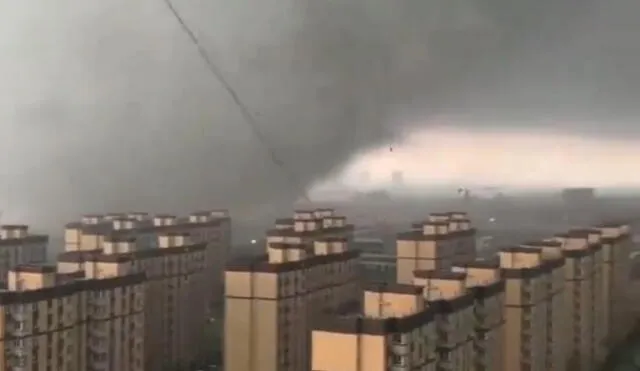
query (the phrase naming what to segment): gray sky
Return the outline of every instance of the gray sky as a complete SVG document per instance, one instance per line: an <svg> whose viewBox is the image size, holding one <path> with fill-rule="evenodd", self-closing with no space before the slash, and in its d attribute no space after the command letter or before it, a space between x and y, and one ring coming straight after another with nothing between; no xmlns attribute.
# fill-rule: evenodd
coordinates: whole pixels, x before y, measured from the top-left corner
<svg viewBox="0 0 640 371"><path fill-rule="evenodd" d="M527 0L430 0L351 0L347 1L243 0L173 0L255 116L268 141L303 187L336 171L352 156L394 139L406 123L428 126L430 114L463 114L476 118L463 124L493 131L502 127L527 133L538 129L542 118L554 124L553 130L587 136L635 137L640 81L640 27L633 17L640 9L640 2L628 0L588 1L538 0L534 9ZM5 0L0 3L0 79L3 98L0 102L0 149L5 162L1 195L8 213L25 219L60 222L79 213L125 209L180 210L219 206L245 209L292 200L297 191L270 160L220 85L210 76L194 48L160 0L29 0Z"/></svg>

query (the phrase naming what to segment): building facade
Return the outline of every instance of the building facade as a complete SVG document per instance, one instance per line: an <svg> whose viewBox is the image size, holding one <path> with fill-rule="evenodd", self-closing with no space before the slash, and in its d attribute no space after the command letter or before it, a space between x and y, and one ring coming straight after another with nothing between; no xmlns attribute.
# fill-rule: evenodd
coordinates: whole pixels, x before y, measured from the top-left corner
<svg viewBox="0 0 640 371"><path fill-rule="evenodd" d="M475 258L475 230L470 226L470 222L466 217L466 213L453 213L431 214L428 220L420 223L414 223L412 231L398 234L397 238L396 253L397 261L396 266L397 282L410 284L413 280L413 271L418 270L445 270L450 268L453 261L467 261Z"/></svg>
<svg viewBox="0 0 640 371"><path fill-rule="evenodd" d="M138 212L97 215L85 215L80 221L67 224L65 231L65 251L101 251L105 236L135 237L137 250L156 249L159 245L159 236L169 233L187 233L192 243L206 245L205 270L209 280L209 287L206 294L209 310L213 314L220 311L223 305L223 287L224 267L227 261L231 244L231 220L227 210L213 210L192 213L186 217L179 217L172 215L151 215L147 213Z"/></svg>
<svg viewBox="0 0 640 371"><path fill-rule="evenodd" d="M40 264L45 262L47 258L47 246L49 242L48 236L31 234L27 225L2 225L0 228L0 285L6 287L8 283L7 280L9 270L13 267L24 264Z"/></svg>
<svg viewBox="0 0 640 371"><path fill-rule="evenodd" d="M348 303L323 316L317 321L312 333L312 355L311 370L334 371L373 371L404 370L437 371L437 326L434 309L426 305L422 293L423 287L401 284L380 284L365 288L362 302Z"/></svg>
<svg viewBox="0 0 640 371"><path fill-rule="evenodd" d="M2 333L0 344L0 369L11 371L36 370L68 371L83 370L106 370L144 371L144 287L145 278L144 274L129 274L106 277L95 277L80 271L75 274L58 274L55 267L38 265L22 265L15 268L8 273L9 289L0 293L0 326Z"/></svg>
<svg viewBox="0 0 640 371"><path fill-rule="evenodd" d="M474 324L472 337L473 345L473 371L502 371L502 359L504 326L505 320L504 314L505 286L501 276L499 261L483 261L477 260L475 261L456 263L451 270L455 273L462 273L466 275L465 285L474 298L473 307Z"/></svg>
<svg viewBox="0 0 640 371"><path fill-rule="evenodd" d="M605 346L609 349L623 341L629 330L634 326L635 319L630 307L630 299L634 294L628 291L630 286L630 275L631 261L629 257L633 247L629 225L622 223L608 223L594 227L601 235L603 262L602 273L603 279L602 294L604 305L601 315L604 331L607 335Z"/></svg>
<svg viewBox="0 0 640 371"><path fill-rule="evenodd" d="M545 259L541 248L531 247L512 247L502 249L499 253L500 265L505 285L505 301L504 310L505 314L503 358L503 370L516 371L541 370L555 369L553 365L553 359L550 353L550 347L563 346L563 339L554 339L553 335L554 331L553 326L554 310L552 291L554 287L558 287L564 285L564 277L558 273L554 274L564 263L564 259Z"/></svg>
<svg viewBox="0 0 640 371"><path fill-rule="evenodd" d="M346 225L344 218L335 217L330 210L295 212L293 226L285 226L268 232L265 255L235 262L226 268L224 349L225 369L229 371L295 371L309 368L311 352L310 325L323 310L338 307L343 303L358 300L360 293L358 277L358 252L349 250L349 236L353 227Z"/></svg>
<svg viewBox="0 0 640 371"><path fill-rule="evenodd" d="M148 304L145 308L145 326L144 330L145 344L145 370L165 370L188 369L205 355L208 346L204 341L204 333L202 329L207 319L207 295L210 281L207 272L206 261L207 245L203 243L192 243L189 233L169 233L157 234L158 246L154 248L138 249L136 245L136 238L119 234L103 237L101 243L102 249L87 251L77 250L64 253L59 256L58 269L62 272L73 272L79 265L86 271L99 276L106 276L128 272L144 274L147 278L144 291Z"/></svg>

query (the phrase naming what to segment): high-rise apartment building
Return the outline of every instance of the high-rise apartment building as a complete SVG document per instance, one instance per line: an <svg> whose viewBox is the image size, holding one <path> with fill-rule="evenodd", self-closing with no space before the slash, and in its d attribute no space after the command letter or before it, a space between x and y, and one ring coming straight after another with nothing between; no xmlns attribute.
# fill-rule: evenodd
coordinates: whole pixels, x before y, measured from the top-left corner
<svg viewBox="0 0 640 371"><path fill-rule="evenodd" d="M275 227L267 232L267 244L274 242L277 243L305 243L312 242L320 238L329 237L345 237L351 240L353 233L353 226L347 223L346 217L336 215L333 209L323 208L312 210L296 210L292 218L282 218L276 220Z"/></svg>
<svg viewBox="0 0 640 371"><path fill-rule="evenodd" d="M556 235L554 239L561 242L565 261L566 278L565 285L565 307L568 312L567 317L567 323L571 325L566 329L569 338L567 352L569 356L567 363L568 368L588 371L596 369L606 356L604 348L606 340L606 335L603 331L602 317L604 302L602 296L603 279L602 274L603 258L599 231L592 229L588 230L572 230L565 234Z"/></svg>
<svg viewBox="0 0 640 371"><path fill-rule="evenodd" d="M36 370L66 371L87 370L107 370L144 371L144 343L143 332L145 299L143 289L145 278L144 274L113 274L106 276L97 276L89 272L78 272L70 274L58 274L55 267L40 265L23 265L13 268L8 274L9 288L0 293L0 328L2 339L0 343L0 369L11 371Z"/></svg>
<svg viewBox="0 0 640 371"><path fill-rule="evenodd" d="M131 272L145 274L147 278L144 293L146 298L144 335L145 353L145 370L167 370L186 369L203 357L207 350L202 329L207 318L207 292L209 285L206 263L207 245L203 243L193 243L188 233L166 232L157 234L158 246L153 248L137 249L136 237L118 234L101 237L101 249L88 251L84 250L67 251L59 256L58 270L62 272L74 272L80 267L85 271L98 276L109 276Z"/></svg>
<svg viewBox="0 0 640 371"><path fill-rule="evenodd" d="M570 313L566 306L567 298L565 288L565 282L573 277L566 270L563 243L552 239L526 242L519 246L526 248L531 248L540 250L542 260L546 270L546 286L546 325L545 330L547 335L546 348L546 370L553 371L562 371L566 369L570 339L568 329Z"/></svg>
<svg viewBox="0 0 640 371"><path fill-rule="evenodd" d="M423 295L429 306L435 308L437 355L436 363L439 370L456 371L469 371L475 368L475 360L473 336L475 335L474 294L466 288L467 275L463 273L441 270L419 270L415 272L414 284L423 287Z"/></svg>
<svg viewBox="0 0 640 371"><path fill-rule="evenodd" d="M630 280L630 269L631 261L629 257L632 247L631 235L629 225L622 223L609 223L596 226L596 230L600 231L601 235L603 262L602 272L603 280L602 293L604 306L599 314L603 322L602 326L607 337L604 345L609 349L623 340L633 326L635 319L630 311L628 287Z"/></svg>
<svg viewBox="0 0 640 371"><path fill-rule="evenodd" d="M414 223L412 231L399 234L397 238L396 252L397 258L396 270L398 283L413 283L413 271L418 270L440 270L450 268L452 262L473 260L475 256L475 231L470 225L466 213L453 213L431 214L428 220L420 223Z"/></svg>
<svg viewBox="0 0 640 371"><path fill-rule="evenodd" d="M473 364L471 370L478 371L498 371L503 370L502 365L504 325L504 301L505 287L501 274L499 261L495 260L482 261L478 260L466 262L455 263L452 269L453 273L460 273L465 275L465 285L472 294L474 299L473 308L474 323L472 337L473 345Z"/></svg>
<svg viewBox="0 0 640 371"><path fill-rule="evenodd" d="M505 323L503 355L503 370L514 371L543 370L553 370L560 369L553 365L554 360L548 343L553 342L552 346L562 346L563 342L562 338L554 338L554 306L552 292L564 284L564 277L561 273L564 260L560 258L544 258L542 248L532 247L512 247L500 250L499 255L502 276L505 282Z"/></svg>
<svg viewBox="0 0 640 371"><path fill-rule="evenodd" d="M177 217L173 215L157 215L153 216L143 212L120 213L101 215L85 215L80 221L67 224L65 231L65 251L94 251L101 250L104 238L108 236L135 237L137 250L153 249L158 247L159 241L158 236L168 233L187 233L191 242L198 244L202 243L206 244L206 273L209 278L209 289L205 294L211 310L222 307L223 295L223 283L224 269L231 244L231 230L229 213L225 210L212 210L193 213L186 217Z"/></svg>
<svg viewBox="0 0 640 371"><path fill-rule="evenodd" d="M233 313L226 331L226 344L250 344L250 349L227 346L226 354L233 364L232 370L272 370L290 370L309 368L314 371L378 370L525 371L595 371L601 366L612 346L626 336L635 321L628 307L629 256L631 243L629 226L623 223L607 224L585 229L577 229L545 239L499 250L496 259L476 260L474 232L465 213L432 213L427 220L413 225L413 230L397 236L397 283L368 285L359 301L354 294L358 284L350 285L346 295L324 294L314 303L303 286L326 284L326 276L344 277L337 270L313 277L309 273L297 274L295 284L284 278L289 269L299 272L316 265L312 261L328 251L319 244L334 240L346 242L344 230L324 231L325 223L317 211L297 212L296 218L277 221L275 229L269 232L266 258L229 267L227 274L227 312ZM287 294L284 288L287 284L300 285ZM285 269L281 264L300 265ZM312 330L311 341L305 334Z"/></svg>
<svg viewBox="0 0 640 371"><path fill-rule="evenodd" d="M10 269L15 266L25 264L33 264L44 263L47 258L47 247L49 240L48 236L44 235L38 235L29 233L28 225L2 225L0 228L0 286L7 287L7 275Z"/></svg>
<svg viewBox="0 0 640 371"><path fill-rule="evenodd" d="M315 324L312 335L312 355L311 370L334 371L376 371L399 370L417 370L436 371L438 357L437 326L434 308L426 304L423 295L423 288L419 286L400 284L384 284L367 286L361 303L347 304L329 313L324 314Z"/></svg>
<svg viewBox="0 0 640 371"><path fill-rule="evenodd" d="M461 272L433 271L416 271L415 284L371 284L365 289L362 305L347 305L333 312L325 314L313 330L313 345L312 370L334 371L351 370L431 370L472 371L487 370L502 371L502 301L504 290L497 264L478 262L470 262L454 267Z"/></svg>
<svg viewBox="0 0 640 371"><path fill-rule="evenodd" d="M592 224L598 217L598 212L596 192L595 188L579 187L577 188L567 188L562 190L561 195L564 207L566 222L574 226L583 226Z"/></svg>
<svg viewBox="0 0 640 371"><path fill-rule="evenodd" d="M358 300L360 295L360 286L358 280L358 252L347 249L352 227L347 225L344 218L334 217L332 210L300 211L294 215L293 226L269 231L267 237L266 255L237 261L227 266L225 281L225 369L229 371L280 371L309 369L311 352L310 325L323 309L339 307L342 303Z"/></svg>

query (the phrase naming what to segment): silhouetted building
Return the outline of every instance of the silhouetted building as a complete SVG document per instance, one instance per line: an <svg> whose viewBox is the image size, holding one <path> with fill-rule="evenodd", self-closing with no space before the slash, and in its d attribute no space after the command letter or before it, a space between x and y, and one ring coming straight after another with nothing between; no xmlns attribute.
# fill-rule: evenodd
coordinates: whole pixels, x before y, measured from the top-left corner
<svg viewBox="0 0 640 371"><path fill-rule="evenodd" d="M595 188L567 188L562 191L561 195L565 210L566 222L571 225L576 226L581 226L593 224L597 220L598 216L596 193Z"/></svg>

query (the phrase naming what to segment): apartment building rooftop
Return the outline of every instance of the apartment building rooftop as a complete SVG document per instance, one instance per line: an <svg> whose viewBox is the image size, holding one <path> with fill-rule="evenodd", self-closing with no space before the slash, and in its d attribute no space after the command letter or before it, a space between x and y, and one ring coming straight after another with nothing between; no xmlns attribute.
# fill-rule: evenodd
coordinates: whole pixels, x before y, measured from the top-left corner
<svg viewBox="0 0 640 371"><path fill-rule="evenodd" d="M226 267L226 272L255 272L272 273L287 272L315 266L337 262L346 261L356 258L360 255L360 251L356 250L349 250L339 253L334 253L322 255L311 255L302 260L282 262L270 262L268 253L258 256L242 257L228 263Z"/></svg>
<svg viewBox="0 0 640 371"><path fill-rule="evenodd" d="M338 226L324 227L316 229L301 230L291 229L281 229L277 228L269 230L266 233L268 237L294 237L298 236L301 237L320 237L328 232L337 233L345 232L349 232L354 230L354 225L344 225L342 226ZM316 219L314 220L305 220L305 222L321 222L325 219Z"/></svg>
<svg viewBox="0 0 640 371"><path fill-rule="evenodd" d="M502 247L499 251L500 266L502 278L528 279L547 274L564 265L564 258L560 257L549 259L543 257L543 251L541 247L519 246ZM562 254L566 254L565 250Z"/></svg>
<svg viewBox="0 0 640 371"><path fill-rule="evenodd" d="M32 242L36 243L39 242L46 243L49 238L47 235L35 234L31 234L27 225L19 224L9 224L5 225L0 225L0 246L8 246L16 244L18 242Z"/></svg>
<svg viewBox="0 0 640 371"><path fill-rule="evenodd" d="M395 333L407 333L428 323L434 321L436 312L434 307L417 305L414 309L401 298L413 298L421 301L423 288L415 285L388 283L366 285L364 290L365 300L364 304L359 302L347 302L334 309L324 312L313 325L314 330L326 332L349 334L383 335ZM381 302L379 303L367 303L367 293L380 295L371 299ZM401 308L393 308L401 311L389 311L388 305L394 306L396 300ZM391 297L387 296L382 298L383 294L391 294Z"/></svg>
<svg viewBox="0 0 640 371"><path fill-rule="evenodd" d="M49 276L51 280L43 280L43 282L23 289L11 289L0 290L0 305L26 304L38 302L69 295L83 291L100 291L114 289L118 287L143 283L147 276L143 273L131 274L106 278L88 278L83 271L78 271L70 273L58 273L55 266L47 265L24 264L14 267L10 272L14 272L18 274L28 274L40 276Z"/></svg>

